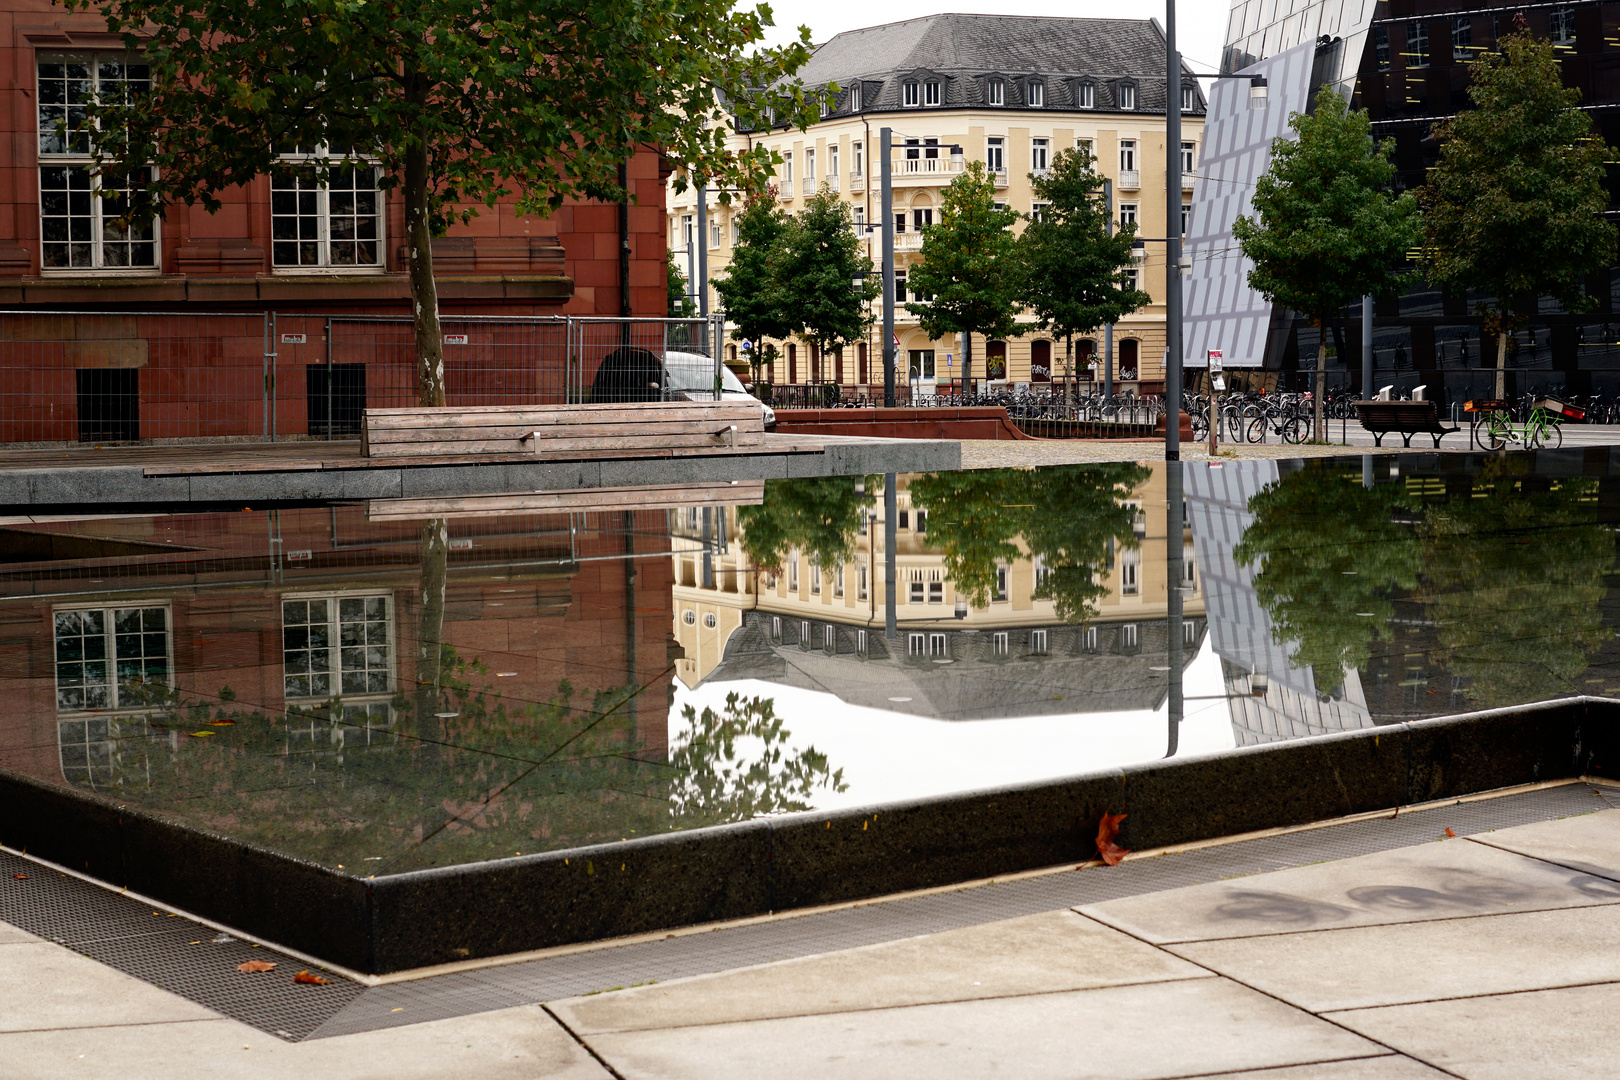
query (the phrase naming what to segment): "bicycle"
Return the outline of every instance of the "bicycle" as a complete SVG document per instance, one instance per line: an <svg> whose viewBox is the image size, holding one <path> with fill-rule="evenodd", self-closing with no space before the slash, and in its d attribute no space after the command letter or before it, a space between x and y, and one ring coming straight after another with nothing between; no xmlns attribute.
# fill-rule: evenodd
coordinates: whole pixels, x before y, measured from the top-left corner
<svg viewBox="0 0 1620 1080"><path fill-rule="evenodd" d="M1561 425L1564 419L1579 420L1584 418L1584 410L1550 397L1541 397L1530 403L1527 416L1521 425L1514 421L1514 403L1498 400L1467 401L1463 410L1472 414L1471 437L1475 443L1490 451L1502 450L1512 443L1527 449L1558 449L1562 444Z"/></svg>

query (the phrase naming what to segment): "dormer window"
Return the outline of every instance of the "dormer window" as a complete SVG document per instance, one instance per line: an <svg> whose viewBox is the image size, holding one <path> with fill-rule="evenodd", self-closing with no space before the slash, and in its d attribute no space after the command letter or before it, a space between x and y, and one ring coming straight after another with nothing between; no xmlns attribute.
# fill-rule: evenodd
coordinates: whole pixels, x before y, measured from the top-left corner
<svg viewBox="0 0 1620 1080"><path fill-rule="evenodd" d="M1044 84L1038 81L1031 81L1027 88L1027 102L1030 107L1044 107Z"/></svg>
<svg viewBox="0 0 1620 1080"><path fill-rule="evenodd" d="M1005 82L1000 79L990 79L986 85L986 104L994 106L1003 106L1005 102Z"/></svg>
<svg viewBox="0 0 1620 1080"><path fill-rule="evenodd" d="M1194 109L1195 101L1193 87L1184 85L1181 89L1181 97L1182 99L1181 108L1183 112L1190 112Z"/></svg>
<svg viewBox="0 0 1620 1080"><path fill-rule="evenodd" d="M902 103L904 107L916 107L920 105L921 99L921 88L919 83L915 81L906 81L902 87Z"/></svg>
<svg viewBox="0 0 1620 1080"><path fill-rule="evenodd" d="M863 108L863 88L861 84L857 82L849 89L848 104L848 111L853 112L860 112Z"/></svg>
<svg viewBox="0 0 1620 1080"><path fill-rule="evenodd" d="M1095 92L1095 85L1089 82L1080 82L1075 84L1075 107L1085 109L1095 108L1096 97Z"/></svg>
<svg viewBox="0 0 1620 1080"><path fill-rule="evenodd" d="M938 81L931 80L924 83L924 104L928 106L937 106L941 104L942 98L942 84Z"/></svg>
<svg viewBox="0 0 1620 1080"><path fill-rule="evenodd" d="M1118 88L1118 102L1120 110L1134 110L1136 106L1136 87L1130 83L1121 83Z"/></svg>

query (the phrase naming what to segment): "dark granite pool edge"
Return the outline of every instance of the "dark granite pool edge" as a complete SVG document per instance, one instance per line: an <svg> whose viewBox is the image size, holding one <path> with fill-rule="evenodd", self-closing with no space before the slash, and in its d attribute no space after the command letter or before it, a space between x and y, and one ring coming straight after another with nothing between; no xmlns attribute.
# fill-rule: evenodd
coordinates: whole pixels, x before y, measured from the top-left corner
<svg viewBox="0 0 1620 1080"><path fill-rule="evenodd" d="M413 465L390 461L366 468L275 470L146 476L138 465L0 469L0 508L82 512L87 505L100 508L207 507L379 499L452 497L629 486L698 484L734 479L771 479L898 472L950 471L961 468L961 443L947 440L878 440L830 439L822 452L771 452L667 458L636 458L543 462L497 462L468 465Z"/></svg>
<svg viewBox="0 0 1620 1080"><path fill-rule="evenodd" d="M1149 849L1583 775L1612 776L1620 767L1620 701L1572 698L1108 770L1075 777L828 813L803 813L552 853L364 879L304 862L79 791L0 771L0 842L355 971L375 974L731 919L980 879L1090 859L1100 814L1126 813L1121 844Z"/></svg>

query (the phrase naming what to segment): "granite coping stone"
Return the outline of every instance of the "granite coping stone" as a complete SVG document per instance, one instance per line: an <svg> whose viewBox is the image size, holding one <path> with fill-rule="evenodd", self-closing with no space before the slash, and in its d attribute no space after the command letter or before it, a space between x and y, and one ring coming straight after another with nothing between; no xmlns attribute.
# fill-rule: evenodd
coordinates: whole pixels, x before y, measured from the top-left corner
<svg viewBox="0 0 1620 1080"><path fill-rule="evenodd" d="M548 853L366 878L286 856L77 789L0 770L0 842L351 969L379 973L940 886L1090 859L1101 813L1126 813L1122 844L1141 850L1601 771L1611 758L1618 701L1581 698L1379 728L1031 783L837 811L799 813Z"/></svg>
<svg viewBox="0 0 1620 1080"><path fill-rule="evenodd" d="M682 484L731 479L759 479L953 470L961 468L961 444L946 440L870 440L831 441L823 452L767 452L757 454L532 462L503 461L471 465L403 465L393 459L374 468L268 470L148 476L138 466L0 469L0 507L23 508L106 506L166 506L189 503L261 505L265 503L412 497L443 497L621 486Z"/></svg>

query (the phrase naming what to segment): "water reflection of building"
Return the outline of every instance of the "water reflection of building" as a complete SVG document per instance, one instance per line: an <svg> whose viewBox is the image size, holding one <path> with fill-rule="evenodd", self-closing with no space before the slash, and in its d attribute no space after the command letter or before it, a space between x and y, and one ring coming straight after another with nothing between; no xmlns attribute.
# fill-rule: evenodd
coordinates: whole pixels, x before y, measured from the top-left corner
<svg viewBox="0 0 1620 1080"><path fill-rule="evenodd" d="M125 738L148 733L147 721L176 711L171 689L183 703L303 717L286 725L288 751L339 749L391 739L398 711L417 684L424 582L421 522L367 522L360 506L71 521L0 528L0 668L13 704L0 719L0 764L40 777L99 784L114 777ZM441 640L463 660L482 664L456 674L514 704L551 701L564 679L586 694L634 685L648 688L633 703L634 739L654 752L667 745L668 699L659 678L667 670L670 591L669 543L663 512L513 516L450 524Z"/></svg>
<svg viewBox="0 0 1620 1080"><path fill-rule="evenodd" d="M1320 693L1310 667L1295 668L1289 660L1289 641L1278 641L1271 618L1260 605L1254 586L1255 566L1238 566L1232 551L1254 520L1248 502L1264 488L1304 463L1300 461L1234 461L1215 466L1187 468L1184 475L1191 535L1203 576L1205 608L1213 650L1220 657L1238 746L1309 735L1359 729L1373 725L1357 671L1346 671L1341 685L1330 694ZM1266 676L1265 694L1254 695L1251 672Z"/></svg>
<svg viewBox="0 0 1620 1080"><path fill-rule="evenodd" d="M779 572L754 573L739 541L741 531L734 509L672 511L676 536L700 549L676 556L675 635L685 654L676 673L688 688L707 680L759 679L831 691L849 702L952 719L1153 708L1164 696L1163 664L1168 593L1164 471L1160 465L1122 502L1132 512L1131 539L1109 544L1109 558L1095 576L1102 589L1093 617L1073 626L1060 618L1053 599L1037 596L1051 569L1017 536L1018 556L997 566L988 601L974 605L952 583L943 550L930 539L929 511L913 504L911 475L897 477L895 567L898 640L885 639L885 531L882 493L874 492L865 522L842 565L824 570L803 551L791 550ZM1189 663L1203 638L1203 594L1189 529L1182 534L1185 656Z"/></svg>

